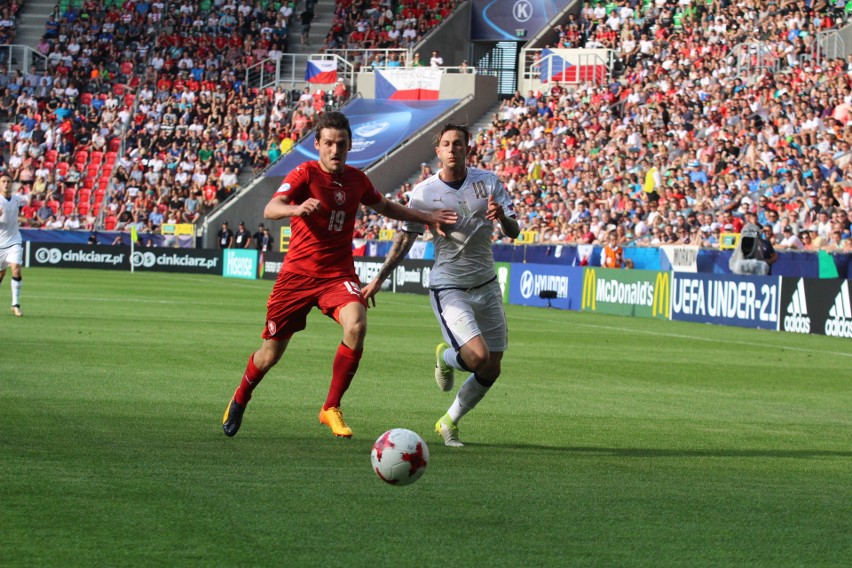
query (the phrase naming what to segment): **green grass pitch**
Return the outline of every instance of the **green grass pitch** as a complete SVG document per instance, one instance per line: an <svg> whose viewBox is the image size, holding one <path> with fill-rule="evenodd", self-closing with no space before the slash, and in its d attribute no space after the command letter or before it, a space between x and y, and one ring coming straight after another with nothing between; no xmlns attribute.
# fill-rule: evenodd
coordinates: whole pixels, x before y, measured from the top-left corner
<svg viewBox="0 0 852 568"><path fill-rule="evenodd" d="M4 566L701 566L852 566L852 352L850 340L509 306L510 345L502 376L486 400L460 423L464 449L445 448L431 429L453 399L433 384L434 347L441 337L425 296L381 294L370 316L365 356L343 406L355 437L336 440L316 418L326 393L340 327L316 312L257 391L238 435L230 440L221 432L221 417L251 352L259 346L270 283L187 275L50 269L25 270L22 319L0 310L0 563ZM393 426L419 431L429 445L432 459L422 480L400 489L382 483L371 470L369 455L374 438ZM9 304L8 282L3 283L0 302Z"/></svg>

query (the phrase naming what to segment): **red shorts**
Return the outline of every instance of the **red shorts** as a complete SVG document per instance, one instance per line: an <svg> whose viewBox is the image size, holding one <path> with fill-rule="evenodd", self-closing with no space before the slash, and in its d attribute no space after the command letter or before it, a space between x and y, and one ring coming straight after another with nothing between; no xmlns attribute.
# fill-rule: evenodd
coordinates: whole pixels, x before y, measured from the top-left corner
<svg viewBox="0 0 852 568"><path fill-rule="evenodd" d="M319 278L283 271L277 279L269 298L267 308L266 325L262 335L264 339L283 339L305 328L307 315L313 307L318 307L325 315L337 320L337 315L340 309L353 302L359 302L366 308L367 304L361 293L361 286L357 276L344 276L329 278Z"/></svg>

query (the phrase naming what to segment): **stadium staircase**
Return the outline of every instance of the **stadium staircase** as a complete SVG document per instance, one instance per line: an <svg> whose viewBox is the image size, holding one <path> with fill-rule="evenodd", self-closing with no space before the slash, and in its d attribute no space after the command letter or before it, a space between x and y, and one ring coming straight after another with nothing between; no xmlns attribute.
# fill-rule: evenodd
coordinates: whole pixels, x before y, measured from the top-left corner
<svg viewBox="0 0 852 568"><path fill-rule="evenodd" d="M294 11L288 36L288 53L309 55L318 52L323 46L325 38L331 28L336 2L335 0L317 0L314 10L315 15L310 27L308 45L301 45L301 35L303 27L300 20L300 14L305 10L305 2L299 0Z"/></svg>
<svg viewBox="0 0 852 568"><path fill-rule="evenodd" d="M26 0L21 7L16 22L16 28L15 43L28 46L35 49L39 42L45 33L45 24L48 18L53 12L57 5L56 0Z"/></svg>

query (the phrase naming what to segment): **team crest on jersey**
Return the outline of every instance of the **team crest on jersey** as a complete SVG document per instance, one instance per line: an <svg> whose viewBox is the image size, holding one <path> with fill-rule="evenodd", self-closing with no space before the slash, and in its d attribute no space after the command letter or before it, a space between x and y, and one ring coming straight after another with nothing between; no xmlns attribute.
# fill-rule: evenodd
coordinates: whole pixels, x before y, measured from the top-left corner
<svg viewBox="0 0 852 568"><path fill-rule="evenodd" d="M290 190L292 186L288 183L284 183L279 187L278 192L284 193Z"/></svg>
<svg viewBox="0 0 852 568"><path fill-rule="evenodd" d="M277 326L275 322L271 320L270 319L267 323L267 328L269 332L270 335L274 336L277 330Z"/></svg>
<svg viewBox="0 0 852 568"><path fill-rule="evenodd" d="M343 205L345 201L345 193L342 191L338 190L334 192L334 198L335 202L339 205Z"/></svg>

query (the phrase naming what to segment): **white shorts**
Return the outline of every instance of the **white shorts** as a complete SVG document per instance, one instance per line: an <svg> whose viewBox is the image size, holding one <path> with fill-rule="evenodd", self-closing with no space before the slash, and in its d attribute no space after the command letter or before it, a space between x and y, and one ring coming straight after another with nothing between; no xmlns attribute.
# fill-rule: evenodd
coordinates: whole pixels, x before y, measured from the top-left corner
<svg viewBox="0 0 852 568"><path fill-rule="evenodd" d="M11 265L23 265L23 248L21 244L15 244L0 250L0 270L4 270Z"/></svg>
<svg viewBox="0 0 852 568"><path fill-rule="evenodd" d="M496 279L483 286L468 290L450 289L431 291L430 301L441 328L444 340L456 350L478 335L482 335L490 352L505 352L508 347L508 329L503 304L501 287Z"/></svg>

